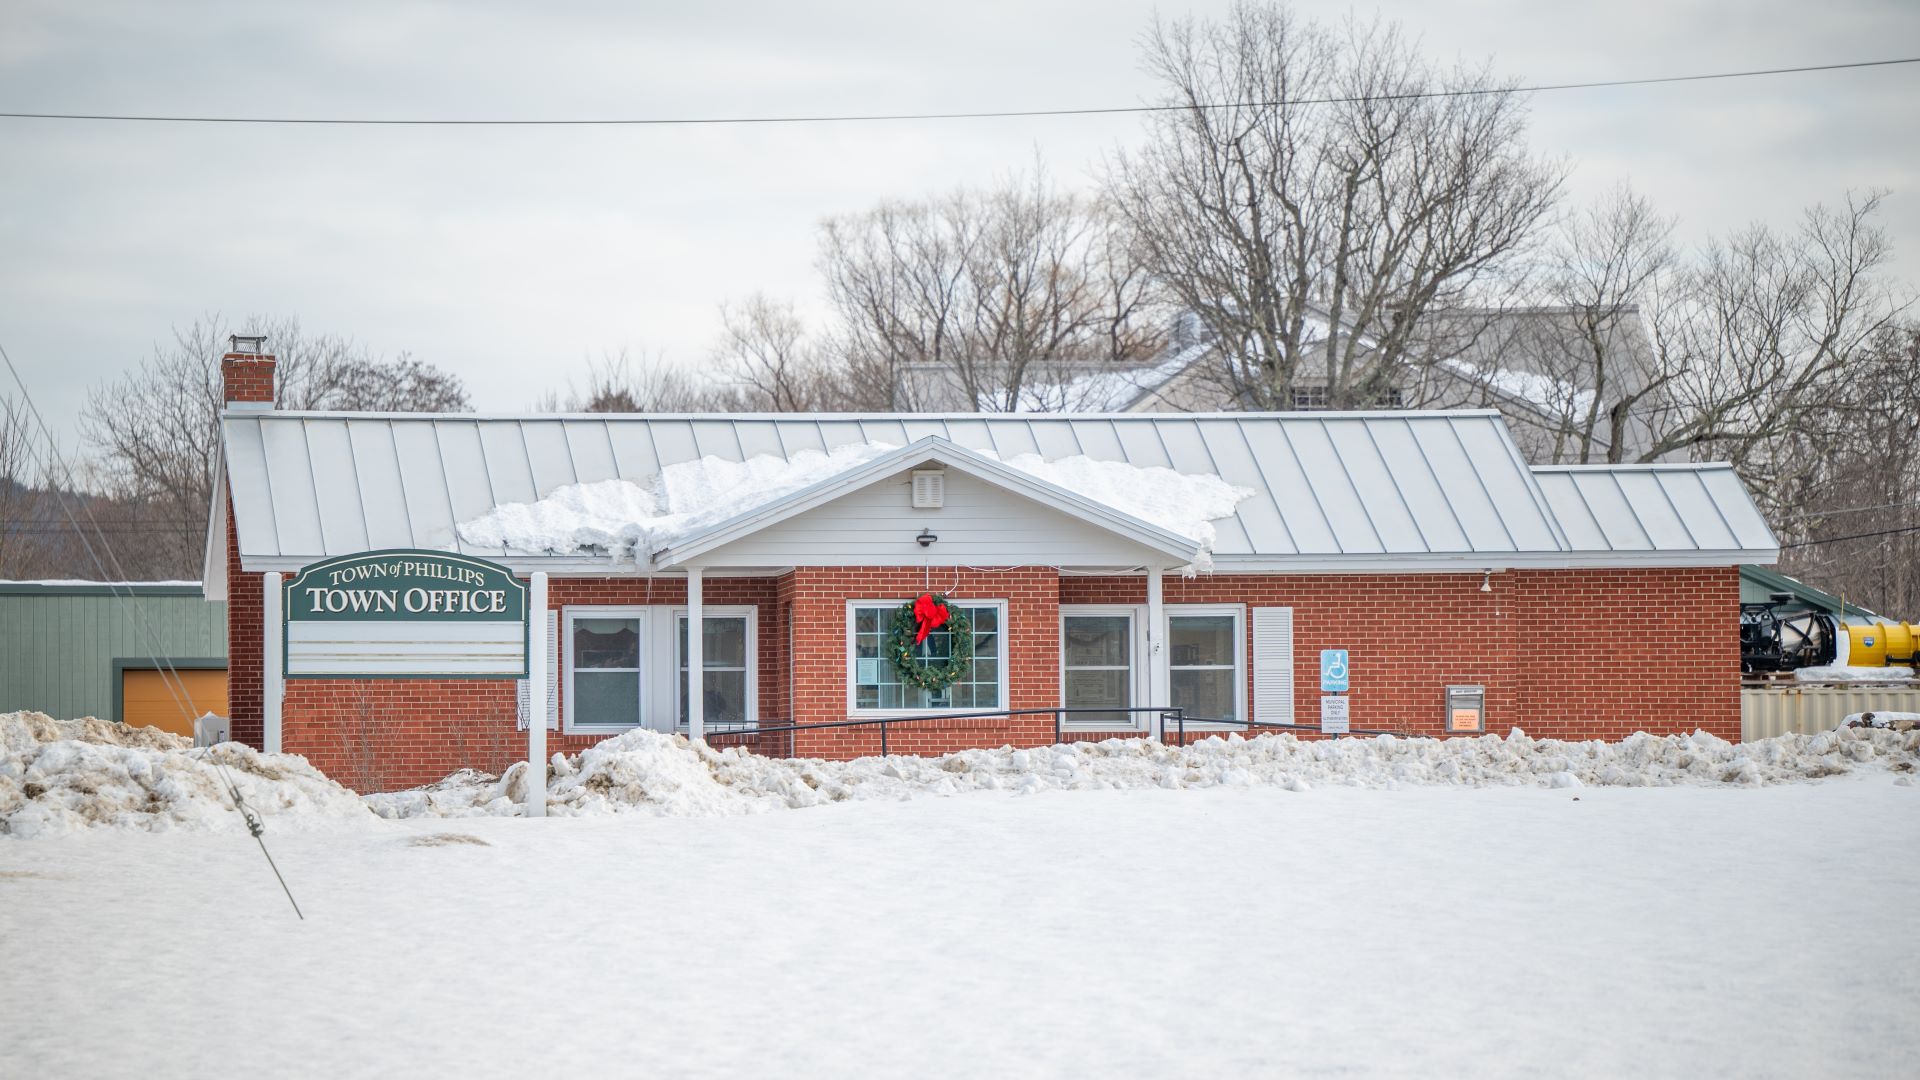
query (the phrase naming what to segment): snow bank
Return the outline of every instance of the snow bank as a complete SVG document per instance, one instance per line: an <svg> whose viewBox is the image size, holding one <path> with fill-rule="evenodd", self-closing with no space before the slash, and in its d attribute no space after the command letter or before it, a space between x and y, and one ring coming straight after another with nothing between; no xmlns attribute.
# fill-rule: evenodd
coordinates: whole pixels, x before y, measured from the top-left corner
<svg viewBox="0 0 1920 1080"><path fill-rule="evenodd" d="M38 712L0 713L0 833L23 837L104 827L150 832L177 829L245 831L244 821L233 806L218 766L223 765L246 801L273 829L288 824L302 828L369 818L357 795L321 774L296 755L265 755L233 742L195 751L190 740L151 728L130 726L92 718L60 722Z"/></svg>
<svg viewBox="0 0 1920 1080"><path fill-rule="evenodd" d="M1910 680L1914 677L1914 668L1901 666L1849 666L1833 665L1796 668L1795 679L1802 682L1886 682Z"/></svg>
<svg viewBox="0 0 1920 1080"><path fill-rule="evenodd" d="M789 457L762 454L737 462L709 456L664 467L652 488L621 479L562 486L538 502L505 504L457 527L467 543L534 553L571 554L585 550L608 552L616 562L643 558L689 535L865 463L898 447L875 441L823 451L800 451ZM1163 467L1148 467L1078 456L1049 461L1034 453L1006 459L1004 464L1196 541L1202 552L1199 565L1208 565L1215 533L1212 521L1231 515L1236 505L1254 492L1229 484L1214 474L1188 475Z"/></svg>
<svg viewBox="0 0 1920 1080"><path fill-rule="evenodd" d="M717 750L651 731L635 731L606 741L573 758L554 755L549 795L552 815L590 815L637 812L676 816L741 814L865 799L894 799L998 790L1018 792L1155 788L1276 787L1302 792L1316 786L1392 788L1404 785L1577 787L1778 784L1872 769L1911 776L1920 758L1920 733L1856 727L1814 735L1792 735L1735 745L1701 732L1687 737L1638 734L1617 743L1538 740L1519 734L1453 740L1381 738L1303 741L1290 734L1210 738L1181 749L1137 738L1028 749L971 750L939 757L866 758L850 762L768 759L737 749ZM368 803L383 817L515 815L523 788L517 770L502 778L465 772L424 789L369 796Z"/></svg>

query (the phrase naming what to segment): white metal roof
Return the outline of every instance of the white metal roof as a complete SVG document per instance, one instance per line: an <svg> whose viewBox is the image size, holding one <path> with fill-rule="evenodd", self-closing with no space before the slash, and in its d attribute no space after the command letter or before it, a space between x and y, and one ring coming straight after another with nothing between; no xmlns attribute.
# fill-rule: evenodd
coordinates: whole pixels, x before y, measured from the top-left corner
<svg viewBox="0 0 1920 1080"><path fill-rule="evenodd" d="M1533 470L1574 551L1626 553L1676 552L1729 553L1729 562L1773 562L1779 545L1730 464L1716 463L1600 466L1541 466Z"/></svg>
<svg viewBox="0 0 1920 1080"><path fill-rule="evenodd" d="M501 504L533 502L564 485L617 478L647 485L665 465L711 455L735 461L874 441L904 446L931 436L1005 460L1029 452L1050 461L1078 455L1219 477L1257 492L1216 524L1216 569L1415 568L1450 563L1470 566L1565 565L1571 552L1597 553L1603 563L1638 555L1697 557L1705 548L1690 544L1669 548L1671 529L1649 534L1650 548L1571 543L1495 411L1456 411L1286 414L634 415L606 414L509 416L234 412L223 415L224 451L243 563L249 570L292 569L319 558L382 547L435 547L558 571L605 572L609 567L576 557L529 557L465 543L454 528ZM1713 481L1715 511L1740 517L1747 536L1758 516L1736 482Z"/></svg>

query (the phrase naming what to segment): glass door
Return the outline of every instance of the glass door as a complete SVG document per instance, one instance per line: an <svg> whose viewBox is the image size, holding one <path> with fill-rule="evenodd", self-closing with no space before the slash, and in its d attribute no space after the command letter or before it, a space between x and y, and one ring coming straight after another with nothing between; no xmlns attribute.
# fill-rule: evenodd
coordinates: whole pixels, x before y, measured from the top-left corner
<svg viewBox="0 0 1920 1080"><path fill-rule="evenodd" d="M1070 712L1065 719L1070 726L1138 727L1141 716L1120 711L1134 705L1134 640L1136 620L1131 611L1065 612L1062 617L1062 704L1069 709L1112 709L1116 712Z"/></svg>

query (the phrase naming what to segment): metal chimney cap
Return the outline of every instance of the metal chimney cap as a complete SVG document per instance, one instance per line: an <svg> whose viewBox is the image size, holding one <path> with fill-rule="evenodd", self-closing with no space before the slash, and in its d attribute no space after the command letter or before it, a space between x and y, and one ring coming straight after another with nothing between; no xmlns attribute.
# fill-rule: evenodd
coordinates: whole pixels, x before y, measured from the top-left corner
<svg viewBox="0 0 1920 1080"><path fill-rule="evenodd" d="M247 335L231 334L229 338L229 349L230 353L259 355L263 353L267 335Z"/></svg>

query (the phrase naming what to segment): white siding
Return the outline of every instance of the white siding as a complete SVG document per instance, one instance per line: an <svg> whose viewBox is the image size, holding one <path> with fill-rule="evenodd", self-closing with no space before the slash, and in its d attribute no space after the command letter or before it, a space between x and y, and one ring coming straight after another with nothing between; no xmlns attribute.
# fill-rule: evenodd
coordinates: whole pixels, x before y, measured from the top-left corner
<svg viewBox="0 0 1920 1080"><path fill-rule="evenodd" d="M548 679L547 722L546 726L549 731L559 731L560 689L564 681L559 661L559 637L558 610L549 610L547 614L548 623L547 644L547 667ZM528 680L518 680L516 684L517 692L517 726L519 730L526 730L529 701Z"/></svg>
<svg viewBox="0 0 1920 1080"><path fill-rule="evenodd" d="M1294 722L1293 611L1286 607L1254 607L1252 611L1252 674L1253 718L1256 722L1289 724Z"/></svg>
<svg viewBox="0 0 1920 1080"><path fill-rule="evenodd" d="M928 559L935 565L973 565L1058 564L1131 566L1165 558L1088 523L955 470L947 471L942 509L913 509L908 469L699 556L701 564L715 566L783 566L799 561L811 565L917 565ZM940 537L929 549L920 547L915 538L925 528Z"/></svg>

